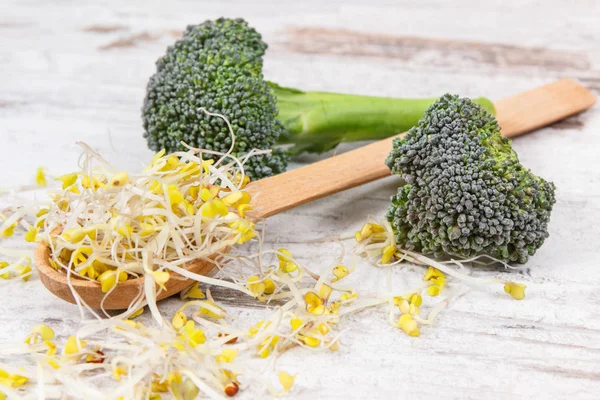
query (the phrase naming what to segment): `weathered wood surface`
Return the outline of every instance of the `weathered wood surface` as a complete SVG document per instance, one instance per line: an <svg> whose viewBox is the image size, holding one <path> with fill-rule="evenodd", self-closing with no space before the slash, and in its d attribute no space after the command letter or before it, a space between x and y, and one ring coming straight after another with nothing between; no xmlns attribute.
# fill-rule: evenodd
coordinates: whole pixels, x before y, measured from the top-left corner
<svg viewBox="0 0 600 400"><path fill-rule="evenodd" d="M291 86L377 95L424 96L447 91L498 99L569 75L600 94L600 3L593 0L572 2L563 1L487 2L400 1L364 2L358 0L285 2L183 2L104 1L85 4L73 1L7 1L0 16L0 130L2 162L1 185L31 181L36 166L43 165L56 173L72 169L79 153L73 143L81 139L124 167L136 167L151 155L142 138L139 113L147 77L154 71L154 61L188 24L224 15L245 17L262 32L270 45L265 70L269 79ZM600 202L600 110L598 105L590 111L536 133L516 139L514 144L525 166L554 181L559 189L551 227L551 237L518 278L528 285L528 298L522 302L510 301L495 288L472 290L441 315L438 323L417 339L408 338L388 325L384 311L358 314L343 325L350 328L341 351L333 355L291 351L278 362L281 368L300 373L293 395L298 398L508 398L598 398L600 391L600 277L598 273ZM328 267L336 248L334 244L307 245L302 241L358 228L368 215L382 216L396 182L392 177L294 209L269 220L266 237L269 247L284 244L315 271ZM23 337L32 325L41 321L54 325L59 335L66 335L77 326L79 316L74 307L52 297L36 278L27 283L2 282L1 342ZM349 281L373 292L390 278L394 287L402 288L409 271L384 271L361 264ZM258 320L257 304L224 289L212 293L244 321ZM512 274L491 269L481 273L508 278ZM168 300L162 307L169 312L178 306L178 300ZM258 394L249 389L244 397L255 398ZM301 161L312 162L318 157L306 156Z"/></svg>

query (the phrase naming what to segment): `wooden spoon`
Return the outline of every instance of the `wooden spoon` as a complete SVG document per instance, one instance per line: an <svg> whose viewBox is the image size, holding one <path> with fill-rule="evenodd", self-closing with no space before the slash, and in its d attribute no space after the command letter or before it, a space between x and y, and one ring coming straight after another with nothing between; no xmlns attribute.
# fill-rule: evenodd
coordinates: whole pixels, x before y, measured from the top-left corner
<svg viewBox="0 0 600 400"><path fill-rule="evenodd" d="M252 218L262 219L319 198L388 176L390 173L384 162L392 147L392 137L362 147L276 176L257 181L249 185L247 189L253 196L255 211ZM590 108L595 102L595 97L589 90L569 79L564 79L499 101L495 104L499 123L505 136L513 137L550 124ZM65 274L54 270L49 264L50 250L46 243L41 243L34 253L38 274L42 282L53 294L71 303L75 302ZM143 290L143 278L136 278L120 283L104 301L103 306L107 310L126 309ZM104 295L98 282L71 277L71 286L91 308L100 308ZM157 299L162 299L178 293L188 287L194 282L175 273L166 284L167 290L158 294ZM199 260L186 264L186 269L198 274L207 275L214 269L214 259Z"/></svg>

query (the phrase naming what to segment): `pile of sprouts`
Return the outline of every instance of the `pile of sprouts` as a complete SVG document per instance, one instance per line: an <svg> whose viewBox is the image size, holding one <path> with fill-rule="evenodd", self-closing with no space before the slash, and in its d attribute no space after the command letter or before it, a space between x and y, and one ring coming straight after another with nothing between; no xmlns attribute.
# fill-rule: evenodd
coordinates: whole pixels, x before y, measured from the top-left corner
<svg viewBox="0 0 600 400"><path fill-rule="evenodd" d="M259 231L247 213L251 208L251 196L243 189L248 182L243 165L254 152L239 160L230 154L192 148L171 154L157 153L146 168L135 174L117 170L88 146L84 144L79 171L55 177L61 188L49 191L50 201L36 207L22 206L2 210L0 235L9 236L21 230L27 241L47 243L51 251L50 264L70 279L95 280L107 297L125 280L144 276L144 288L126 311L117 315L101 314L87 306L73 289L82 317L81 327L68 338L56 338L52 327L37 324L21 342L0 345L0 398L170 399L219 398L233 396L253 384L278 397L292 391L296 375L281 370L273 374L280 356L293 349L327 352L340 351L344 332L339 323L347 316L372 307L388 307L390 325L411 337L420 336L422 328L433 324L436 317L462 290L447 290L456 283L500 283L513 299L523 299L525 286L514 282L473 277L465 265L483 259L439 261L397 247L390 224L367 221L357 233L333 238L343 249L319 275L298 261L288 249L263 250L264 231ZM404 290L372 293L344 284L361 256L377 267L392 268L409 263L424 269L422 285ZM221 286L268 305L269 315L244 326L211 295L210 288ZM196 282L181 294L181 307L167 318L160 312L156 299L169 280L185 278ZM0 277L29 279L32 273L30 256L2 249L3 254L15 258L0 265ZM220 279L191 273L185 266L192 260L210 258L216 254L221 255L215 262L221 269ZM351 238L356 241L348 261L342 241ZM238 246L251 241L257 250L240 253ZM39 170L36 180L40 186L47 186L45 171ZM152 318L145 324L139 320L147 304ZM234 144L235 138L225 117L211 114L229 128ZM220 155L218 161L204 161L203 155Z"/></svg>
<svg viewBox="0 0 600 400"><path fill-rule="evenodd" d="M84 144L84 150L81 161L82 170L57 177L62 184L62 189L50 193L52 204L40 212L30 233L42 229L41 239L51 247L50 263L53 268L78 278L98 281L106 298L123 281L144 276L144 297L149 304L155 303L156 290L166 290L166 284L175 270L181 272L186 263L196 260L207 260L235 245L244 243L256 235L253 222L246 218L246 212L251 209L250 194L241 190L249 180L243 173L242 161L225 155L219 161L203 160L203 150L190 148L187 152L179 152L167 155L162 151L156 154L149 165L140 174L132 175L122 171L116 171L96 153ZM152 311L158 316L158 310L151 306Z"/></svg>

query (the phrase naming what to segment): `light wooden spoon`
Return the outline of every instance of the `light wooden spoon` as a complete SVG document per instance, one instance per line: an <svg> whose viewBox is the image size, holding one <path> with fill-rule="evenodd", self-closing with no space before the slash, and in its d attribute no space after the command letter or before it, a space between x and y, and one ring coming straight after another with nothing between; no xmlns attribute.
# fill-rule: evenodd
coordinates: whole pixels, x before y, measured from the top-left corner
<svg viewBox="0 0 600 400"><path fill-rule="evenodd" d="M252 218L262 219L319 198L388 176L390 172L384 163L385 158L391 150L393 138L388 138L362 147L279 175L261 180L250 184L247 189L253 196L255 211ZM504 136L513 137L550 124L590 108L595 102L595 97L590 91L569 79L563 79L547 85L495 102L498 120ZM49 266L50 248L42 242L36 250L35 257L38 274L42 282L53 294L71 303L76 303L64 273L56 271ZM106 310L126 309L141 292L143 287L143 278L136 278L120 283L104 301L103 306ZM98 282L71 277L71 285L81 298L92 308L100 308L101 302L105 295L102 291ZM158 294L158 300L171 296L187 288L194 282L177 274L172 274L172 278L166 284L167 290ZM186 269L198 274L207 275L214 269L214 259L199 260L186 264Z"/></svg>

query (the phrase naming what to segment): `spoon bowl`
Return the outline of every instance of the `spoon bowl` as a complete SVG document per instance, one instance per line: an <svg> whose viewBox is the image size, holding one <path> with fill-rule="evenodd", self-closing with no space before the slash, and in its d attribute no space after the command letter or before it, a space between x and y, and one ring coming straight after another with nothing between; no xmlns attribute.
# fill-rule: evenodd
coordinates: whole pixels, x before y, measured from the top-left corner
<svg viewBox="0 0 600 400"><path fill-rule="evenodd" d="M56 270L50 265L51 249L46 243L40 243L35 252L34 257L38 275L46 288L56 296L68 302L76 304L72 290L76 291L79 298L93 309L118 310L126 309L143 295L144 277L129 279L123 282L119 282L115 289L107 296L103 293L99 282L80 278L74 275L70 276L71 287L66 273ZM169 297L182 291L191 286L195 281L172 272L171 277L165 284L166 289L157 294L157 301ZM216 269L215 262L217 256L213 256L212 259L202 260L196 260L185 265L184 268L191 272L202 275L210 275L212 271Z"/></svg>

